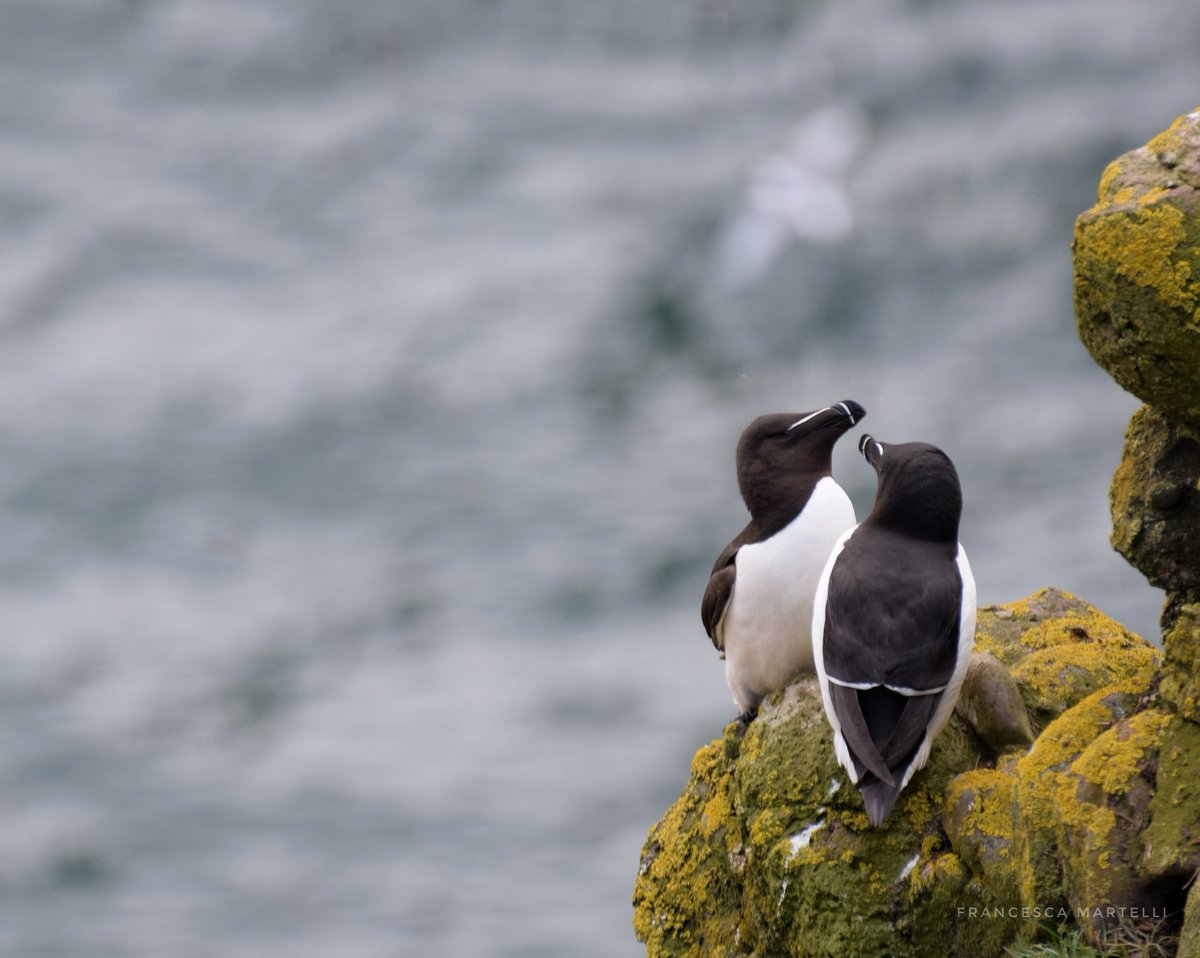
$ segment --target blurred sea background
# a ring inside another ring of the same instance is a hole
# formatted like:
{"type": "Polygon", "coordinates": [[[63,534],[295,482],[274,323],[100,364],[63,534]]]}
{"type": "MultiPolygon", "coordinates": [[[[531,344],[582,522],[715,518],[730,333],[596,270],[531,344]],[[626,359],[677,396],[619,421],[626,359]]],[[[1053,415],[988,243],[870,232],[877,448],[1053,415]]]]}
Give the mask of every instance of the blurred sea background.
{"type": "MultiPolygon", "coordinates": [[[[645,833],[686,781],[690,756],[736,714],[697,612],[711,560],[746,519],[733,476],[733,444],[751,417],[856,399],[869,409],[864,429],[888,441],[933,440],[957,461],[968,501],[962,531],[984,602],[1009,602],[1048,584],[1075,592],[1144,634],[1154,635],[1161,598],[1109,548],[1106,491],[1135,402],[1089,361],[1073,330],[1070,245],[1074,216],[1092,204],[1101,170],[1200,101],[1200,5],[1171,0],[1149,7],[1113,0],[811,0],[558,0],[0,0],[0,954],[26,956],[377,958],[396,956],[637,956],[629,900],[645,833]]],[[[835,471],[864,515],[874,475],[854,454],[858,430],[838,449],[835,471]]]]}

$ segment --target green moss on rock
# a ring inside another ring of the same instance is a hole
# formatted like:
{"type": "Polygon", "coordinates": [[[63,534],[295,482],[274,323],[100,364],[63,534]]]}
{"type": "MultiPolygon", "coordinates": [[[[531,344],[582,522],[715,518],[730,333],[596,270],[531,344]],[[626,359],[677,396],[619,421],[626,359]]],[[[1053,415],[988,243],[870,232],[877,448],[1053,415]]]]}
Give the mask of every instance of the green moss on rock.
{"type": "Polygon", "coordinates": [[[968,710],[976,727],[997,727],[995,712],[1014,710],[1029,728],[1028,705],[1037,724],[1050,723],[1026,755],[1016,742],[986,744],[961,715],[955,715],[935,743],[929,763],[907,786],[886,826],[876,829],[868,823],[860,796],[836,761],[815,680],[806,678],[770,698],[742,736],[733,724],[723,738],[699,750],[687,789],[648,836],[635,892],[635,927],[650,956],[783,956],[874,955],[999,957],[1022,928],[1024,907],[1044,907],[1061,895],[1055,802],[1072,764],[1104,732],[1135,713],[1153,683],[1159,655],[1141,639],[1078,598],[1050,588],[1017,603],[980,610],[977,644],[989,657],[987,670],[1013,670],[997,707],[982,693],[968,710]]]}
{"type": "Polygon", "coordinates": [[[1165,657],[1160,688],[1160,692],[1165,702],[1180,716],[1194,723],[1200,723],[1200,605],[1190,604],[1180,608],[1175,622],[1164,638],[1165,657]]]}
{"type": "Polygon", "coordinates": [[[834,758],[831,737],[814,680],[808,678],[790,687],[783,696],[773,699],[747,731],[737,771],[735,808],[749,829],[747,880],[741,940],[759,953],[802,956],[836,954],[881,954],[895,948],[897,939],[912,936],[914,921],[903,909],[910,874],[924,847],[939,848],[944,843],[938,823],[940,796],[950,778],[975,763],[976,752],[969,732],[956,720],[940,735],[929,764],[904,792],[893,814],[896,827],[875,830],[867,822],[860,796],[834,758]]]}
{"type": "MultiPolygon", "coordinates": [[[[1018,877],[1014,849],[1016,826],[1016,779],[1011,770],[981,768],[964,773],[951,781],[945,796],[943,825],[953,850],[987,891],[991,907],[1000,909],[1020,901],[1018,877]]],[[[1014,916],[1005,930],[1005,940],[1011,939],[1020,929],[1019,916],[1014,916]]]]}
{"type": "Polygon", "coordinates": [[[1034,737],[1027,710],[1016,682],[1008,668],[990,653],[977,653],[972,655],[962,687],[956,709],[991,750],[998,755],[1011,750],[1024,751],[1032,742],[1034,737]]]}
{"type": "Polygon", "coordinates": [[[724,738],[699,749],[692,762],[691,776],[683,794],[652,829],[643,850],[634,895],[635,914],[634,923],[638,938],[647,944],[649,954],[667,956],[732,954],[740,916],[741,885],[738,858],[741,841],[741,823],[732,814],[733,765],[738,751],[734,727],[729,728],[724,738]]]}
{"type": "Polygon", "coordinates": [[[1200,882],[1196,882],[1192,886],[1187,898],[1182,929],[1180,934],[1177,958],[1200,958],[1200,882]]]}
{"type": "Polygon", "coordinates": [[[910,877],[920,860],[947,850],[939,820],[948,781],[977,762],[975,740],[961,719],[953,719],[936,743],[928,766],[914,778],[899,800],[888,829],[871,828],[858,793],[836,761],[815,681],[810,677],[769,698],[734,750],[728,747],[736,729],[697,752],[689,787],[648,836],[635,893],[635,928],[649,955],[788,955],[797,956],[915,954],[911,941],[921,935],[943,938],[946,917],[915,914],[910,877]]]}
{"type": "Polygon", "coordinates": [[[1112,545],[1132,564],[1145,575],[1151,584],[1167,591],[1175,606],[1200,594],[1200,428],[1170,419],[1160,411],[1147,405],[1133,416],[1126,434],[1122,460],[1113,477],[1109,495],[1113,522],[1112,545]]]}
{"type": "Polygon", "coordinates": [[[1150,822],[1144,834],[1144,867],[1150,876],[1193,875],[1200,869],[1200,726],[1176,716],[1164,730],[1160,749],[1155,792],[1150,804],[1150,822]]]}
{"type": "Polygon", "coordinates": [[[1097,204],[1078,218],[1074,237],[1075,303],[1079,335],[1094,359],[1126,389],[1175,418],[1200,425],[1200,335],[1200,193],[1195,172],[1200,161],[1200,111],[1178,118],[1169,130],[1146,145],[1119,158],[1102,174],[1097,204]]]}
{"type": "Polygon", "coordinates": [[[1074,909],[1092,909],[1089,931],[1098,939],[1113,927],[1111,919],[1095,910],[1097,906],[1152,907],[1160,902],[1147,900],[1149,893],[1137,873],[1142,854],[1142,833],[1149,820],[1157,756],[1163,732],[1170,719],[1169,713],[1153,708],[1121,721],[1100,735],[1082,751],[1059,781],[1055,809],[1065,894],[1074,909]]]}
{"type": "MultiPolygon", "coordinates": [[[[1088,746],[1113,725],[1135,714],[1142,695],[1154,676],[1148,671],[1087,697],[1046,727],[1029,752],[1016,765],[1018,821],[1015,845],[1021,900],[1054,909],[1067,907],[1061,857],[1059,852],[1057,806],[1065,784],[1069,781],[1071,765],[1088,746]]],[[[1030,922],[1025,930],[1032,933],[1035,924],[1030,922]]]]}

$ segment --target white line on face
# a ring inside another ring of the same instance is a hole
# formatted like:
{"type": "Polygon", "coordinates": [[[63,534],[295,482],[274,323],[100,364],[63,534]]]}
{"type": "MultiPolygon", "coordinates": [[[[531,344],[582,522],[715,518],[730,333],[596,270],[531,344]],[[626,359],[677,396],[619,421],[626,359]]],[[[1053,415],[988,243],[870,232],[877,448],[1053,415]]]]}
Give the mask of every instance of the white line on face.
{"type": "Polygon", "coordinates": [[[834,407],[824,407],[804,417],[790,425],[786,431],[788,432],[800,425],[812,419],[818,415],[833,408],[834,407]]]}
{"type": "Polygon", "coordinates": [[[850,420],[852,425],[856,422],[855,418],[851,411],[845,402],[840,402],[836,404],[836,408],[841,409],[850,420]]]}

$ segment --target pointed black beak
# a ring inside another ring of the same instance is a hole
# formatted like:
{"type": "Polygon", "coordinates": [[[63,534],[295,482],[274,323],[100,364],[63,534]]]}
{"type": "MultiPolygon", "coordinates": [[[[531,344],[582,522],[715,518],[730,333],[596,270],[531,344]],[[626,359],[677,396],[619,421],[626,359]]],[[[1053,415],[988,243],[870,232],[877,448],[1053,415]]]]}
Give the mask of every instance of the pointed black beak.
{"type": "Polygon", "coordinates": [[[835,430],[840,435],[854,426],[866,415],[866,410],[858,403],[852,400],[845,400],[828,407],[825,411],[828,418],[818,427],[816,431],[835,430]]]}
{"type": "Polygon", "coordinates": [[[804,415],[791,424],[785,431],[790,434],[800,426],[808,426],[793,434],[797,440],[835,429],[838,436],[859,422],[866,414],[865,408],[853,400],[846,400],[804,415]]]}
{"type": "Polygon", "coordinates": [[[849,426],[854,426],[864,418],[867,410],[858,403],[852,400],[845,400],[838,403],[833,407],[843,413],[849,421],[849,426]]]}
{"type": "Polygon", "coordinates": [[[871,466],[878,471],[880,462],[885,452],[886,444],[880,442],[868,434],[864,434],[860,439],[858,446],[860,452],[871,466]]]}
{"type": "Polygon", "coordinates": [[[865,417],[866,411],[860,404],[852,400],[844,400],[826,408],[827,412],[831,414],[827,421],[820,426],[821,430],[833,428],[842,431],[850,429],[865,417]]]}

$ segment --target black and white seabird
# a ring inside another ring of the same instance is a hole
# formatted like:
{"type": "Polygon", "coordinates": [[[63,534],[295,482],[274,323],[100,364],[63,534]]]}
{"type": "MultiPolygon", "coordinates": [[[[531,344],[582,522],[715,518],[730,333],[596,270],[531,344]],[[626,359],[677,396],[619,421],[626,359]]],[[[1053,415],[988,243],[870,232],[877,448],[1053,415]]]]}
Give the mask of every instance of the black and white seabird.
{"type": "Polygon", "coordinates": [[[813,668],[811,633],[813,600],[818,578],[833,545],[840,535],[855,524],[852,501],[831,476],[832,449],[839,438],[866,415],[863,407],[850,399],[809,413],[764,415],[751,422],[739,439],[736,458],[739,489],[752,517],[747,527],[723,549],[714,566],[702,601],[702,618],[708,635],[725,660],[727,682],[744,720],[749,722],[766,696],[813,668]]]}
{"type": "Polygon", "coordinates": [[[924,443],[887,444],[864,434],[858,448],[879,476],[875,503],[870,516],[836,542],[818,585],[813,614],[813,641],[816,670],[837,758],[860,790],[870,822],[877,827],[888,817],[900,792],[927,761],[933,740],[951,716],[966,672],[974,640],[976,590],[968,559],[957,538],[963,500],[957,472],[944,451],[924,443]]]}

